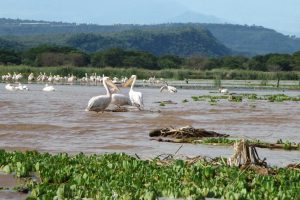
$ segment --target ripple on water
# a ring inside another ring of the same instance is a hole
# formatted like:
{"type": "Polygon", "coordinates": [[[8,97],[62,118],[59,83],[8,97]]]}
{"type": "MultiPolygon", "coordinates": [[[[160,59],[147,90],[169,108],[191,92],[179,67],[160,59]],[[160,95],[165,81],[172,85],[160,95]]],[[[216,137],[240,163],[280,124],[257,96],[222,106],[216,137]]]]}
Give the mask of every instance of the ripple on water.
{"type": "MultiPolygon", "coordinates": [[[[0,92],[6,95],[0,95],[0,146],[8,150],[27,148],[41,151],[58,152],[62,151],[71,153],[76,152],[103,153],[108,151],[125,152],[131,154],[138,153],[139,155],[154,156],[163,153],[174,153],[179,148],[178,144],[162,143],[155,141],[150,141],[148,134],[150,130],[172,126],[177,127],[191,125],[197,128],[203,128],[233,135],[265,139],[275,142],[279,139],[287,139],[300,142],[299,130],[300,112],[300,102],[271,103],[264,101],[256,101],[237,103],[221,101],[215,105],[211,105],[207,102],[202,101],[194,102],[190,96],[209,94],[209,90],[180,90],[175,94],[160,93],[158,88],[138,88],[137,90],[143,92],[144,97],[145,111],[140,111],[131,107],[129,112],[111,112],[97,113],[84,111],[88,101],[94,95],[106,93],[102,86],[97,86],[57,85],[57,92],[49,94],[41,91],[43,85],[35,84],[30,85],[30,91],[25,92],[5,92],[4,84],[0,84],[0,92]],[[171,100],[177,103],[164,106],[159,106],[156,101],[171,100]],[[182,103],[183,99],[187,99],[188,103],[182,103]]],[[[231,148],[211,147],[203,145],[191,145],[185,144],[179,153],[187,155],[206,155],[211,157],[223,155],[227,156],[233,152],[231,148]]],[[[274,153],[267,151],[267,159],[274,161],[279,160],[285,162],[289,161],[300,160],[299,152],[292,153],[288,152],[274,153]]],[[[299,92],[293,91],[285,94],[299,95],[299,92]]],[[[267,94],[271,92],[259,90],[259,94],[267,94]]],[[[235,93],[244,93],[248,91],[239,90],[235,93]]]]}
{"type": "Polygon", "coordinates": [[[62,127],[54,125],[44,124],[0,124],[0,130],[19,131],[44,131],[58,129],[62,128],[62,127]]]}

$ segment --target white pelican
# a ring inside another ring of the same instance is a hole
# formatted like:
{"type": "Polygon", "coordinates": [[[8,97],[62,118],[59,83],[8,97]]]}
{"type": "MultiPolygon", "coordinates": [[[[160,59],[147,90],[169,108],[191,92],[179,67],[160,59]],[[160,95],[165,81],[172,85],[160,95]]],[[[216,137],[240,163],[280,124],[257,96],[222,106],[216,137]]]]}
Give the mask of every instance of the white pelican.
{"type": "Polygon", "coordinates": [[[128,79],[124,85],[124,87],[128,87],[131,83],[131,87],[129,93],[129,97],[131,101],[132,105],[136,106],[140,111],[142,109],[144,105],[143,104],[143,96],[141,92],[134,91],[133,89],[135,82],[137,78],[137,76],[135,75],[133,75],[129,78],[131,79],[128,79]]]}
{"type": "Polygon", "coordinates": [[[53,86],[49,86],[47,83],[43,89],[43,91],[48,91],[46,92],[51,91],[55,91],[55,88],[53,86]]]}
{"type": "Polygon", "coordinates": [[[177,89],[175,87],[171,86],[170,86],[166,83],[165,85],[160,88],[160,92],[161,92],[165,89],[171,93],[177,93],[177,89]]]}
{"type": "Polygon", "coordinates": [[[30,73],[29,77],[28,75],[28,81],[33,81],[35,78],[33,73],[30,73]]]}
{"type": "Polygon", "coordinates": [[[11,85],[12,84],[7,84],[5,87],[5,89],[11,91],[15,91],[16,90],[15,86],[11,85]]]}
{"type": "Polygon", "coordinates": [[[111,102],[112,98],[112,95],[110,90],[108,87],[108,85],[116,90],[119,90],[117,86],[115,86],[109,77],[104,77],[103,80],[103,85],[106,90],[106,94],[104,95],[95,96],[90,99],[87,106],[86,111],[95,111],[97,112],[102,111],[102,112],[108,107],[111,102]]]}
{"type": "Polygon", "coordinates": [[[14,88],[17,90],[27,90],[28,92],[29,88],[25,85],[22,85],[20,82],[19,85],[14,88]]]}
{"type": "Polygon", "coordinates": [[[224,87],[220,88],[219,87],[219,92],[223,94],[225,94],[229,93],[229,90],[226,88],[222,88],[224,87]]]}

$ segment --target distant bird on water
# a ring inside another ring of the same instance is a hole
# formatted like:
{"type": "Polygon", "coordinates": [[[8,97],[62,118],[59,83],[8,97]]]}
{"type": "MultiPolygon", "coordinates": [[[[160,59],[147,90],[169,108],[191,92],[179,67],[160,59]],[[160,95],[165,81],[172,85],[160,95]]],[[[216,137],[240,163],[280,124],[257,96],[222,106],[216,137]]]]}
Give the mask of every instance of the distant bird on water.
{"type": "Polygon", "coordinates": [[[49,92],[50,91],[55,91],[55,88],[54,87],[47,84],[46,84],[44,88],[41,90],[49,92]]]}
{"type": "Polygon", "coordinates": [[[223,94],[228,94],[229,92],[230,91],[226,88],[221,87],[220,89],[219,87],[219,92],[223,94]]]}
{"type": "Polygon", "coordinates": [[[177,93],[177,89],[175,87],[167,85],[169,84],[167,82],[165,85],[160,88],[160,92],[163,92],[161,91],[166,90],[171,93],[177,93]]]}

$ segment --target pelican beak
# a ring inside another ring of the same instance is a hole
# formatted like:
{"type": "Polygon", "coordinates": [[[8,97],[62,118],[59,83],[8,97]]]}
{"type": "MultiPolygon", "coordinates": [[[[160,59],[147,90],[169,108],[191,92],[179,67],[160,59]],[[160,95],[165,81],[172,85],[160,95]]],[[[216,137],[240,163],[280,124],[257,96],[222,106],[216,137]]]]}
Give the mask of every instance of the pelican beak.
{"type": "Polygon", "coordinates": [[[117,92],[121,91],[120,90],[111,80],[112,79],[110,79],[106,81],[106,83],[111,89],[112,87],[112,91],[117,92]]]}
{"type": "Polygon", "coordinates": [[[123,87],[130,87],[133,81],[133,78],[131,78],[127,80],[123,85],[123,87]]]}

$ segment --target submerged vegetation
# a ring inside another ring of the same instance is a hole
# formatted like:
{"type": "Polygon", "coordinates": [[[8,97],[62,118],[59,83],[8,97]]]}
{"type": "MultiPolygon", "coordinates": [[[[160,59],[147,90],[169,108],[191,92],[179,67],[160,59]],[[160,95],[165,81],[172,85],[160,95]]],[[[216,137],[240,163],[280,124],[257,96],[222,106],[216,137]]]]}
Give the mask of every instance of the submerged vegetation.
{"type": "Polygon", "coordinates": [[[249,169],[242,170],[237,167],[230,167],[225,163],[226,159],[219,159],[209,162],[204,159],[188,160],[161,160],[157,158],[153,160],[142,160],[123,154],[88,155],[80,154],[73,156],[63,153],[52,155],[48,153],[42,154],[34,151],[24,152],[7,152],[1,149],[0,154],[0,163],[1,169],[7,173],[15,172],[17,177],[31,177],[33,173],[39,181],[28,179],[27,183],[23,187],[28,188],[30,192],[28,199],[81,199],[85,198],[102,199],[156,199],[160,197],[200,199],[207,197],[229,199],[299,199],[300,177],[300,171],[296,169],[278,168],[272,169],[272,174],[262,175],[249,169]]]}
{"type": "Polygon", "coordinates": [[[210,103],[216,103],[220,100],[223,99],[227,99],[228,101],[235,102],[242,102],[243,100],[244,99],[252,101],[255,100],[266,100],[270,102],[275,102],[294,101],[300,101],[300,96],[289,96],[284,94],[264,95],[259,96],[256,94],[248,93],[244,93],[246,94],[238,94],[218,95],[208,95],[192,96],[191,98],[195,101],[203,101],[207,100],[210,103]]]}

